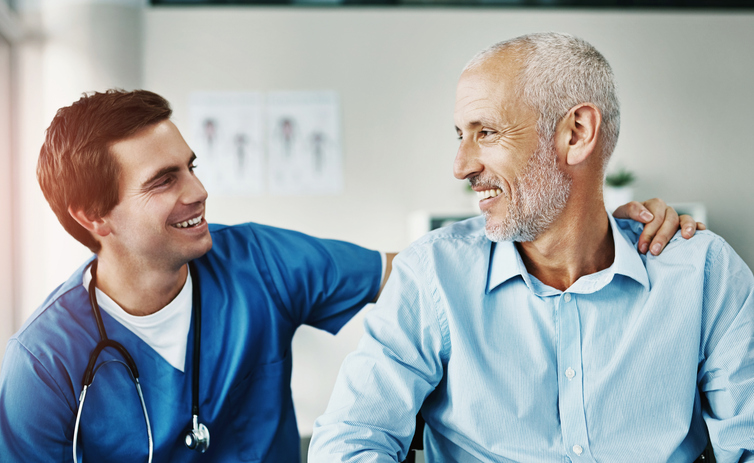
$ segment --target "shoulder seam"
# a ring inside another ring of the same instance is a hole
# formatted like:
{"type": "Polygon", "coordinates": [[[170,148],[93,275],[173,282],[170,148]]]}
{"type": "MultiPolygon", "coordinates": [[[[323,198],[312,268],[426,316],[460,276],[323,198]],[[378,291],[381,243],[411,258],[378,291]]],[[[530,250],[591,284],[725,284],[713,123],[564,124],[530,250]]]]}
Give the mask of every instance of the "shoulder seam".
{"type": "Polygon", "coordinates": [[[32,324],[36,322],[41,315],[48,310],[53,305],[62,298],[82,284],[80,283],[73,286],[64,292],[58,295],[53,299],[50,300],[46,305],[40,306],[36,309],[33,318],[31,317],[24,322],[21,329],[13,335],[12,339],[17,339],[20,345],[22,345],[26,350],[26,346],[18,339],[18,336],[26,331],[32,324]]]}
{"type": "MultiPolygon", "coordinates": [[[[38,357],[32,353],[30,349],[15,336],[8,341],[11,342],[16,342],[43,370],[50,380],[55,386],[62,401],[70,406],[65,398],[66,395],[53,375],[49,371],[44,363],[40,361],[38,357]]],[[[72,412],[76,410],[71,409],[72,412]]]]}

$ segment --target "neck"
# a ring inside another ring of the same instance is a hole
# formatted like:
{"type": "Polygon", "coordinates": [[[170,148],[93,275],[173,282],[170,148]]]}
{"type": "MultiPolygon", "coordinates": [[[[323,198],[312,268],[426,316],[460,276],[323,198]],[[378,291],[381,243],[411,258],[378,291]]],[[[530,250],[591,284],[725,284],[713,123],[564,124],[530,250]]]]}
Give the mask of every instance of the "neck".
{"type": "Polygon", "coordinates": [[[585,203],[572,196],[562,214],[548,230],[532,242],[517,243],[517,247],[528,272],[548,286],[564,291],[582,276],[598,272],[609,267],[614,261],[615,250],[607,214],[600,194],[596,199],[585,203]],[[588,204],[587,207],[573,207],[574,204],[579,205],[588,204]]]}
{"type": "Polygon", "coordinates": [[[186,281],[188,270],[188,263],[174,269],[159,269],[147,266],[123,263],[113,259],[101,252],[98,256],[98,265],[96,279],[96,286],[107,295],[129,314],[140,316],[149,315],[157,312],[170,303],[179,293],[186,281]]]}

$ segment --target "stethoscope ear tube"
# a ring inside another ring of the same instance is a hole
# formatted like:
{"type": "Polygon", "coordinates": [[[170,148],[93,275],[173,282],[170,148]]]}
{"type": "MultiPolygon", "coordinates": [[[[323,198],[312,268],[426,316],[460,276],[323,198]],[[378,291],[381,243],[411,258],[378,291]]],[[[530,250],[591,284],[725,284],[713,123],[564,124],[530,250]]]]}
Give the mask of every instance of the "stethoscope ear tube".
{"type": "MultiPolygon", "coordinates": [[[[94,368],[88,383],[84,384],[80,395],[74,430],[72,446],[73,461],[77,463],[77,447],[80,424],[83,408],[88,390],[94,379],[99,368],[108,363],[113,362],[118,363],[129,369],[130,366],[119,360],[115,359],[106,361],[96,368],[94,368]]],[[[153,458],[153,438],[148,413],[142,391],[138,377],[133,377],[134,373],[139,374],[130,369],[129,373],[133,379],[142,408],[148,435],[148,446],[149,450],[148,459],[148,463],[151,463],[153,458]]],[[[102,344],[102,348],[107,347],[114,347],[112,346],[104,346],[105,341],[102,341],[97,347],[90,357],[90,364],[93,357],[95,361],[102,349],[98,349],[102,344]]],[[[134,362],[126,352],[127,361],[134,366],[134,362]]],[[[119,353],[124,348],[118,344],[120,346],[119,353]]]]}

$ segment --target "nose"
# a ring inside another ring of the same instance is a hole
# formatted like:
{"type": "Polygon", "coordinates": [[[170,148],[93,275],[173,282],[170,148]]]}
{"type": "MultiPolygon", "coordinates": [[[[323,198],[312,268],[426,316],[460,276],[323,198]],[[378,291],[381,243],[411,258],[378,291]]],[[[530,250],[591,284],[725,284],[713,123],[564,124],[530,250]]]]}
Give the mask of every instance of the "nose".
{"type": "Polygon", "coordinates": [[[190,173],[184,189],[183,199],[184,203],[189,204],[200,203],[206,201],[208,194],[202,183],[196,175],[192,173],[190,173]]]}
{"type": "Polygon", "coordinates": [[[454,175],[457,179],[463,180],[476,175],[480,174],[483,169],[483,165],[479,159],[479,148],[473,140],[462,139],[455,158],[453,167],[454,175]]]}

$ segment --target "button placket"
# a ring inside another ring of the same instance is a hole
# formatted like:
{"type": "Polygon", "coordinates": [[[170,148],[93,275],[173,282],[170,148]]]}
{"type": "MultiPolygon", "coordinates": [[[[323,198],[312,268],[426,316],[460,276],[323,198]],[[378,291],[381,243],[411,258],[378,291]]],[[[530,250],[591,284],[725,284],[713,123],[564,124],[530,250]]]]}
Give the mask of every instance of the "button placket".
{"type": "Polygon", "coordinates": [[[563,438],[569,456],[577,461],[594,461],[589,449],[584,405],[583,400],[583,375],[578,374],[582,367],[581,335],[580,330],[580,319],[577,302],[577,298],[569,293],[565,293],[561,296],[559,312],[558,360],[563,376],[559,376],[558,384],[559,390],[559,405],[563,438]]]}

